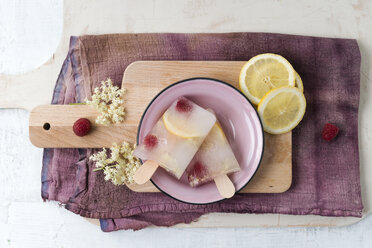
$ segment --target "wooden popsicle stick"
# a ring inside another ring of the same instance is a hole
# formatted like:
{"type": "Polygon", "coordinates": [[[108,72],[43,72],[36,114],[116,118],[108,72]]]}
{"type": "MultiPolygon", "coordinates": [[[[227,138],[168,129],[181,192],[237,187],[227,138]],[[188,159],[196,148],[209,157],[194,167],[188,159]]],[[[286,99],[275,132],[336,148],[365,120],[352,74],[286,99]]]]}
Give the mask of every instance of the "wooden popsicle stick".
{"type": "Polygon", "coordinates": [[[225,198],[230,198],[233,196],[234,196],[236,190],[234,185],[230,179],[226,174],[222,175],[221,175],[215,178],[214,181],[220,194],[225,198]]]}
{"type": "Polygon", "coordinates": [[[134,175],[134,181],[138,184],[144,184],[148,181],[149,181],[152,176],[155,172],[156,170],[159,166],[156,162],[151,160],[147,160],[142,166],[138,168],[134,175]]]}

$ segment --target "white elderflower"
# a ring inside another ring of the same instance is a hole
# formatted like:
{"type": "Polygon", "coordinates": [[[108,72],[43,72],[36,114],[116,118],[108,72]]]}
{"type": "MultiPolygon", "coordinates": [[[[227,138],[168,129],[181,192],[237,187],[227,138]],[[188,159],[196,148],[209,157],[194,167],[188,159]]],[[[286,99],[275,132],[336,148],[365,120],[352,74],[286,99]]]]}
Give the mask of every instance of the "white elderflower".
{"type": "Polygon", "coordinates": [[[100,114],[96,119],[96,123],[99,124],[105,125],[119,123],[124,121],[125,111],[123,104],[124,104],[123,96],[126,91],[124,88],[120,90],[118,86],[113,86],[113,82],[109,78],[105,81],[101,81],[101,86],[94,89],[94,93],[91,100],[85,99],[85,102],[95,108],[100,114]]]}
{"type": "Polygon", "coordinates": [[[106,182],[110,180],[115,185],[132,184],[134,181],[133,177],[135,172],[140,166],[140,162],[138,158],[133,155],[134,147],[127,142],[123,142],[120,146],[114,143],[110,150],[110,157],[107,156],[108,151],[105,148],[101,151],[90,156],[90,160],[95,162],[96,169],[93,171],[103,170],[105,177],[106,182]]]}

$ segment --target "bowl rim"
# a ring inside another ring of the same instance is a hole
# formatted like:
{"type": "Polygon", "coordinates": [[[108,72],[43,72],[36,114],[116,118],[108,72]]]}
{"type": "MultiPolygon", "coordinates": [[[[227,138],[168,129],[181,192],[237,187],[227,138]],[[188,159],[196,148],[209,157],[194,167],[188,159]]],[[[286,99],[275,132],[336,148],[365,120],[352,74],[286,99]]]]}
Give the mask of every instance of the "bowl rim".
{"type": "MultiPolygon", "coordinates": [[[[162,94],[166,91],[175,86],[189,81],[196,80],[208,80],[225,85],[231,88],[236,91],[245,98],[250,105],[251,105],[255,112],[261,126],[262,140],[262,147],[260,159],[258,164],[254,172],[247,182],[239,189],[235,193],[239,193],[239,191],[246,187],[249,182],[253,179],[261,165],[263,157],[265,145],[265,139],[263,125],[258,113],[254,106],[248,98],[240,91],[236,88],[230,84],[218,79],[207,77],[193,77],[185,79],[176,82],[169,85],[163,89],[150,101],[142,115],[137,129],[137,136],[136,141],[137,147],[139,144],[139,136],[143,120],[148,110],[155,100],[162,94]]],[[[206,205],[220,202],[228,198],[223,198],[212,202],[198,203],[188,202],[177,198],[169,194],[163,190],[150,178],[151,183],[161,192],[171,198],[180,202],[188,204],[197,205],[206,205]]],[[[143,163],[142,159],[139,159],[142,165],[143,163]]]]}

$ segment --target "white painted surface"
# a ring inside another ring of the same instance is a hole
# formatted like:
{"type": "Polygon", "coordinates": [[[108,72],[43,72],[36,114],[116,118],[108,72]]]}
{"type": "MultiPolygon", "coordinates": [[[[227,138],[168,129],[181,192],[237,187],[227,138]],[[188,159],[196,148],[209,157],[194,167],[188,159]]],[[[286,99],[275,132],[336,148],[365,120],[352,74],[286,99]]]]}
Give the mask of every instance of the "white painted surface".
{"type": "MultiPolygon", "coordinates": [[[[98,227],[91,224],[51,202],[43,203],[40,197],[40,175],[42,150],[32,146],[28,140],[27,126],[28,114],[25,110],[0,110],[0,247],[100,247],[104,245],[108,247],[124,246],[129,247],[189,247],[193,245],[197,247],[211,246],[220,247],[274,247],[371,247],[372,239],[372,215],[352,226],[337,228],[241,228],[195,229],[149,228],[138,232],[122,231],[111,233],[102,233],[98,227]]],[[[244,1],[232,1],[230,5],[236,9],[223,8],[216,6],[213,1],[172,1],[171,7],[180,11],[179,17],[173,12],[160,11],[167,5],[164,1],[153,0],[136,4],[129,2],[125,13],[128,17],[126,22],[128,32],[148,30],[147,25],[152,25],[153,32],[166,31],[267,31],[359,38],[363,57],[362,72],[361,129],[364,134],[361,138],[361,151],[362,173],[368,165],[366,158],[371,154],[370,141],[372,137],[370,129],[371,111],[364,108],[370,104],[371,79],[370,58],[372,51],[370,28],[372,27],[370,2],[328,1],[322,5],[320,1],[301,2],[289,1],[294,5],[288,8],[288,16],[269,14],[268,5],[283,10],[284,1],[271,1],[267,4],[257,4],[261,1],[253,1],[241,8],[236,7],[244,5],[244,1]],[[258,20],[252,21],[255,25],[242,22],[238,15],[253,15],[253,12],[261,13],[258,20]],[[180,19],[185,17],[191,25],[185,26],[180,19]],[[303,31],[299,32],[299,27],[303,27],[303,31]]],[[[0,5],[0,73],[17,73],[35,68],[51,56],[58,43],[62,20],[62,1],[21,1],[1,0],[0,5]]]]}
{"type": "Polygon", "coordinates": [[[62,0],[34,0],[30,1],[22,0],[0,0],[0,74],[16,74],[23,73],[40,65],[47,61],[56,49],[62,33],[62,0]]]}

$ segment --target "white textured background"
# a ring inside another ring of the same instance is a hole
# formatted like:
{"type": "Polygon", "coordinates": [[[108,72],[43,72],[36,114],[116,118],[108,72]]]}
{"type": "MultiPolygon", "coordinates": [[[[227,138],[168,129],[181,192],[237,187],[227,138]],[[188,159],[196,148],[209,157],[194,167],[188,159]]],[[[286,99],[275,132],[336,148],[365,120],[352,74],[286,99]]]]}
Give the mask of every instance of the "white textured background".
{"type": "MultiPolygon", "coordinates": [[[[40,175],[42,150],[32,146],[28,138],[28,112],[23,110],[5,109],[0,109],[0,247],[120,247],[228,247],[336,247],[372,247],[372,215],[352,226],[337,228],[233,228],[203,229],[149,228],[138,232],[128,231],[120,231],[112,233],[102,233],[99,228],[79,217],[51,202],[43,203],[40,196],[40,175]]],[[[62,0],[57,0],[0,0],[0,73],[15,74],[29,71],[39,66],[49,58],[57,47],[62,29],[62,0]]],[[[335,23],[335,27],[351,34],[362,29],[363,33],[370,32],[372,27],[358,27],[358,20],[348,25],[336,25],[343,20],[333,16],[333,9],[326,10],[322,8],[317,11],[331,11],[330,21],[335,23]]],[[[359,10],[366,15],[371,15],[369,11],[359,10]]],[[[336,8],[336,1],[329,1],[334,3],[336,8]]],[[[297,9],[290,10],[295,13],[297,9]]],[[[357,7],[359,2],[354,2],[357,7]]]]}

